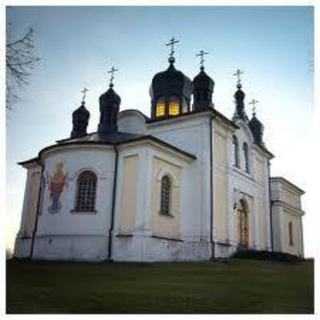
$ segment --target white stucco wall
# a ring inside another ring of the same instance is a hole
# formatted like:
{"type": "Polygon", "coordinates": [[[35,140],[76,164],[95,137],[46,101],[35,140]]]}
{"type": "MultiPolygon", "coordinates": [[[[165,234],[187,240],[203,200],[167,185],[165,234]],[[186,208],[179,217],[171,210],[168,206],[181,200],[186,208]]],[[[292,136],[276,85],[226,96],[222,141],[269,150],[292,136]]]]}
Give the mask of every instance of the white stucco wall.
{"type": "Polygon", "coordinates": [[[124,197],[121,193],[126,187],[132,173],[125,171],[120,171],[117,189],[116,214],[113,249],[113,259],[120,261],[148,261],[205,260],[209,258],[209,252],[208,243],[204,244],[199,242],[199,229],[192,228],[193,221],[200,220],[190,208],[190,203],[195,200],[192,197],[192,190],[187,191],[192,183],[189,169],[195,160],[187,158],[174,151],[166,150],[155,145],[139,143],[127,146],[121,146],[119,152],[119,163],[120,167],[126,164],[128,159],[139,159],[135,166],[137,179],[136,184],[137,188],[130,191],[134,195],[137,191],[137,200],[130,209],[125,206],[126,197],[131,198],[131,193],[124,197]],[[173,177],[172,204],[172,217],[161,216],[159,212],[160,196],[159,182],[164,173],[173,177]],[[129,220],[118,218],[124,215],[132,216],[134,211],[134,226],[130,232],[122,232],[128,228],[122,224],[129,220]]]}
{"type": "Polygon", "coordinates": [[[229,160],[228,177],[232,193],[229,192],[229,204],[233,203],[233,207],[229,206],[229,240],[234,250],[238,245],[239,239],[238,220],[237,211],[235,208],[242,198],[248,204],[249,212],[248,216],[249,220],[249,248],[257,250],[271,250],[270,216],[269,195],[269,182],[268,163],[269,157],[257,146],[253,142],[253,138],[250,129],[244,121],[238,119],[237,124],[240,128],[235,131],[234,133],[230,132],[229,141],[230,152],[229,153],[229,160]],[[232,134],[235,134],[239,143],[239,156],[240,168],[234,167],[234,152],[232,144],[232,134]],[[249,173],[246,172],[243,148],[243,143],[247,143],[249,152],[249,173]],[[233,198],[230,198],[231,193],[233,198]]]}
{"type": "Polygon", "coordinates": [[[302,217],[304,213],[301,207],[301,197],[304,192],[283,178],[272,178],[271,181],[272,208],[273,224],[273,238],[275,251],[278,251],[288,253],[299,256],[304,256],[302,217]],[[290,245],[289,232],[289,223],[292,223],[292,229],[293,243],[290,245]]]}
{"type": "Polygon", "coordinates": [[[112,190],[114,174],[114,151],[110,146],[87,145],[79,146],[66,146],[54,149],[43,154],[42,160],[44,164],[44,176],[46,181],[42,196],[42,201],[35,244],[34,255],[35,258],[57,259],[76,259],[83,260],[90,259],[101,260],[106,258],[107,254],[108,232],[110,225],[110,219],[112,200],[112,190]],[[86,170],[93,171],[97,177],[96,206],[95,204],[96,212],[85,213],[74,212],[75,206],[77,179],[80,173],[86,170]],[[63,162],[63,169],[66,175],[66,182],[65,187],[60,197],[61,207],[60,211],[56,213],[50,213],[49,208],[52,202],[48,185],[48,176],[53,176],[57,163],[63,162]]]}
{"type": "Polygon", "coordinates": [[[190,116],[151,123],[147,124],[147,132],[167,142],[172,144],[181,149],[195,155],[198,159],[189,166],[188,172],[188,176],[190,180],[190,185],[186,187],[186,192],[189,196],[187,211],[187,216],[191,218],[187,232],[193,240],[209,241],[210,235],[210,176],[209,172],[210,168],[210,147],[209,124],[211,120],[211,113],[202,113],[190,116]]]}
{"type": "Polygon", "coordinates": [[[213,205],[214,209],[213,224],[213,236],[215,244],[215,256],[229,256],[230,230],[229,226],[230,222],[229,212],[230,208],[230,194],[229,190],[230,186],[229,169],[230,153],[229,142],[230,129],[215,119],[214,123],[213,144],[213,205]]]}

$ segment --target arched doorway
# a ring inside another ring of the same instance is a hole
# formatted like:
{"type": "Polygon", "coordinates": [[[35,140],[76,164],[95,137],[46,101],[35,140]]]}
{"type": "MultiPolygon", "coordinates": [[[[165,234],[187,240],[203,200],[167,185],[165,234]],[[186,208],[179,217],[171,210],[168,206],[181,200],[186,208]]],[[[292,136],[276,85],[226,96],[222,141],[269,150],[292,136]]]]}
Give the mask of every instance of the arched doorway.
{"type": "Polygon", "coordinates": [[[239,246],[242,248],[248,248],[249,246],[249,224],[248,211],[248,207],[246,201],[242,198],[239,202],[239,206],[237,210],[238,220],[238,232],[239,246]]]}

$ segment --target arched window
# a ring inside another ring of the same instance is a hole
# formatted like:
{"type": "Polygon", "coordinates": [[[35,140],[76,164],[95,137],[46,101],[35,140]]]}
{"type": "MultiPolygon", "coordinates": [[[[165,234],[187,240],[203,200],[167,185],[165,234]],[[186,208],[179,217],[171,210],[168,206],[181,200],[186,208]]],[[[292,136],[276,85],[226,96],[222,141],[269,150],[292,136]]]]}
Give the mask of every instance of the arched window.
{"type": "Polygon", "coordinates": [[[292,222],[290,222],[288,223],[289,239],[289,245],[292,246],[293,246],[293,233],[292,222]]]}
{"type": "Polygon", "coordinates": [[[249,226],[248,207],[247,202],[243,199],[241,199],[239,203],[238,212],[238,222],[239,228],[238,226],[239,234],[239,245],[244,248],[248,248],[249,244],[249,226]]]}
{"type": "Polygon", "coordinates": [[[245,169],[247,173],[250,173],[249,158],[249,154],[248,145],[245,141],[243,144],[243,150],[245,165],[245,169]]]}
{"type": "Polygon", "coordinates": [[[80,212],[94,212],[95,210],[96,188],[97,182],[97,178],[95,174],[93,172],[89,171],[83,171],[79,176],[77,182],[77,189],[76,206],[75,211],[80,212]]]}
{"type": "Polygon", "coordinates": [[[233,147],[234,161],[233,165],[238,168],[240,167],[239,162],[239,145],[237,137],[234,134],[233,136],[233,147]]]}
{"type": "Polygon", "coordinates": [[[161,180],[161,196],[160,213],[166,215],[170,215],[171,195],[171,190],[172,188],[171,181],[170,177],[166,175],[167,176],[163,176],[161,180]]]}
{"type": "Polygon", "coordinates": [[[180,108],[179,99],[175,97],[171,97],[173,98],[170,98],[169,103],[169,116],[175,116],[180,114],[180,108]]]}
{"type": "Polygon", "coordinates": [[[161,98],[157,101],[156,108],[156,118],[165,116],[165,100],[161,98]]]}

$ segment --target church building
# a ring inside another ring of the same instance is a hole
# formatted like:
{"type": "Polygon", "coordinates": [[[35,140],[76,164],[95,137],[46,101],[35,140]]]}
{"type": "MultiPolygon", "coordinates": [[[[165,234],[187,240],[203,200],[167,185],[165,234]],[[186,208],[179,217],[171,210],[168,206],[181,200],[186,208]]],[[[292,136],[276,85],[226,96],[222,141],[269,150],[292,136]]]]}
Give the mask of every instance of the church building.
{"type": "MultiPolygon", "coordinates": [[[[235,74],[238,78],[234,96],[235,108],[233,118],[229,119],[216,109],[212,99],[215,83],[205,71],[203,63],[205,51],[200,51],[201,63],[200,71],[192,80],[176,68],[173,46],[176,42],[172,38],[168,69],[153,76],[150,89],[150,117],[137,110],[129,109],[119,112],[121,99],[114,89],[113,75],[116,70],[112,68],[109,89],[99,97],[100,119],[96,132],[88,133],[87,128],[90,116],[83,99],[80,107],[73,112],[71,136],[41,150],[35,158],[18,163],[27,170],[27,176],[21,222],[15,245],[15,256],[22,258],[58,260],[111,261],[197,261],[230,256],[238,250],[258,250],[288,253],[303,257],[303,236],[301,198],[304,192],[284,177],[270,177],[270,165],[273,155],[264,143],[264,127],[254,111],[250,118],[247,114],[239,69],[235,74]]],[[[250,103],[254,105],[258,102],[254,100],[250,103]]]]}

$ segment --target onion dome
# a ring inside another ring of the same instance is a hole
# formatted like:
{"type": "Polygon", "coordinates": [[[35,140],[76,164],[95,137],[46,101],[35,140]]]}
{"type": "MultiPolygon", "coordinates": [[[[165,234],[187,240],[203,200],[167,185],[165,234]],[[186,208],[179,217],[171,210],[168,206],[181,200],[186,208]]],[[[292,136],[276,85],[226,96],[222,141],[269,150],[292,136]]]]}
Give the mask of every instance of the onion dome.
{"type": "Polygon", "coordinates": [[[194,97],[193,110],[203,110],[214,107],[213,106],[212,101],[212,96],[214,89],[214,81],[205,73],[203,65],[202,67],[201,65],[200,72],[194,79],[193,82],[193,93],[194,97]]]}
{"type": "Polygon", "coordinates": [[[98,133],[109,133],[118,131],[117,122],[117,118],[121,101],[120,97],[113,89],[113,85],[114,84],[110,83],[110,87],[105,93],[101,95],[99,99],[100,109],[100,121],[98,127],[98,133]]]}
{"type": "Polygon", "coordinates": [[[254,138],[254,142],[259,145],[260,145],[264,144],[263,139],[263,135],[264,127],[262,123],[260,122],[256,116],[256,113],[254,112],[249,122],[249,127],[252,133],[254,138]]]}
{"type": "Polygon", "coordinates": [[[72,113],[72,118],[73,128],[71,134],[71,138],[76,138],[84,136],[87,134],[87,128],[90,115],[89,111],[86,109],[84,101],[83,100],[81,106],[72,113]]]}
{"type": "Polygon", "coordinates": [[[233,116],[233,120],[241,119],[247,121],[248,121],[248,118],[245,111],[244,98],[245,100],[245,94],[242,90],[242,85],[239,83],[238,82],[237,89],[237,90],[234,95],[235,100],[236,108],[235,112],[233,116]]]}
{"type": "Polygon", "coordinates": [[[190,100],[192,92],[192,84],[191,80],[180,71],[175,69],[174,64],[174,58],[170,56],[169,61],[170,64],[167,70],[156,74],[153,78],[150,90],[151,101],[152,107],[152,118],[165,117],[171,116],[169,107],[170,101],[174,101],[177,110],[171,115],[177,115],[181,113],[189,110],[190,100]],[[159,102],[159,111],[157,109],[157,105],[159,102]]]}

